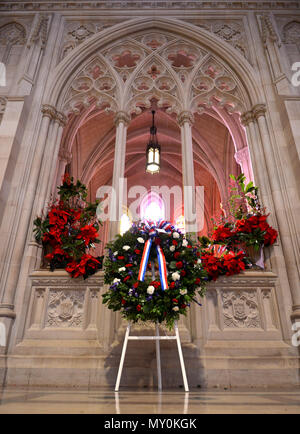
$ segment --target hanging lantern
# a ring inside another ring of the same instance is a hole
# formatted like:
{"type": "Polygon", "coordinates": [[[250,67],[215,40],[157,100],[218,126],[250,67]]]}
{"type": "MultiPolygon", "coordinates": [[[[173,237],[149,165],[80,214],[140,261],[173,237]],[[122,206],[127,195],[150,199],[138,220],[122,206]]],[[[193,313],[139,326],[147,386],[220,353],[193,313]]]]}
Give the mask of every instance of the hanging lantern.
{"type": "Polygon", "coordinates": [[[160,169],[160,146],[158,143],[157,137],[156,132],[157,134],[157,129],[154,124],[154,118],[155,112],[153,109],[152,114],[152,125],[150,128],[150,138],[147,146],[146,157],[146,172],[153,174],[158,173],[159,173],[160,169]]]}

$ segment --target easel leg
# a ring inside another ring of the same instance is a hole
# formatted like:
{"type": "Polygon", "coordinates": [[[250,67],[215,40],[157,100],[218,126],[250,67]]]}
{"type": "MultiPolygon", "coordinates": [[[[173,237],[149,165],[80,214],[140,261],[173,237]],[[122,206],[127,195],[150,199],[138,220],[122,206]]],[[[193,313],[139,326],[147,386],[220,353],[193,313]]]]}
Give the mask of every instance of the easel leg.
{"type": "Polygon", "coordinates": [[[180,338],[179,334],[177,320],[175,323],[175,332],[178,350],[179,357],[180,361],[182,374],[184,385],[185,391],[189,393],[189,389],[187,379],[184,362],[181,345],[180,338]]]}
{"type": "Polygon", "coordinates": [[[128,339],[130,331],[130,322],[127,327],[125,336],[124,341],[121,357],[119,367],[116,383],[115,387],[115,391],[118,392],[122,373],[125,356],[127,347],[128,339]]]}
{"type": "MultiPolygon", "coordinates": [[[[158,385],[158,390],[161,391],[162,389],[162,384],[161,367],[160,348],[160,344],[158,338],[156,341],[156,351],[157,367],[158,385]]],[[[159,324],[157,321],[156,326],[156,336],[159,336],[159,324]]]]}

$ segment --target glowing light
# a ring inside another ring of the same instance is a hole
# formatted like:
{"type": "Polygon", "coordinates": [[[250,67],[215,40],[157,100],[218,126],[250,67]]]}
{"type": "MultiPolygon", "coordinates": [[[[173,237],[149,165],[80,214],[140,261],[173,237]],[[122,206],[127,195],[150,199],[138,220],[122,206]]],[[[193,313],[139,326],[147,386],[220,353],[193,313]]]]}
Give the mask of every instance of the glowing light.
{"type": "Polygon", "coordinates": [[[176,223],[175,223],[178,229],[183,233],[185,233],[185,220],[183,215],[179,216],[176,220],[176,223]]]}
{"type": "Polygon", "coordinates": [[[146,206],[143,218],[150,220],[158,221],[159,219],[163,219],[164,215],[163,216],[163,211],[162,209],[157,202],[150,202],[150,204],[146,206]]]}
{"type": "Polygon", "coordinates": [[[120,224],[120,234],[122,235],[129,230],[131,226],[131,222],[129,216],[127,214],[123,214],[121,217],[120,224]]]}

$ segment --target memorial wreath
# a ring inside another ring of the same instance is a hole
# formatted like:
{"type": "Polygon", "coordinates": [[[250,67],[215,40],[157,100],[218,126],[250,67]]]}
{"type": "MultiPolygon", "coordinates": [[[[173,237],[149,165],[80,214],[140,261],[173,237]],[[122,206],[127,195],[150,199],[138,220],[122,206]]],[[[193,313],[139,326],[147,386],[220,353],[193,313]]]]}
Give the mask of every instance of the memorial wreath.
{"type": "Polygon", "coordinates": [[[107,304],[108,308],[117,311],[121,311],[123,317],[134,322],[140,321],[165,322],[168,327],[172,328],[175,320],[182,314],[186,315],[189,307],[192,302],[200,303],[196,300],[197,294],[204,297],[205,291],[205,283],[209,278],[207,272],[203,269],[200,258],[201,253],[195,244],[167,221],[161,221],[156,224],[152,222],[142,222],[134,225],[124,235],[118,235],[116,239],[107,245],[108,255],[104,263],[105,271],[105,283],[110,285],[109,289],[103,296],[103,303],[107,304]]]}

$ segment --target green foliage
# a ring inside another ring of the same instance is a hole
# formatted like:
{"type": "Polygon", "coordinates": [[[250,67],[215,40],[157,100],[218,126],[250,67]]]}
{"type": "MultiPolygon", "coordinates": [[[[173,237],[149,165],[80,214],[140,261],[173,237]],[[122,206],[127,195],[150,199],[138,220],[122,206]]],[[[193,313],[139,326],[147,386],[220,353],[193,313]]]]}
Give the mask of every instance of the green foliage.
{"type": "Polygon", "coordinates": [[[138,281],[139,268],[145,243],[140,240],[147,241],[147,235],[143,234],[138,227],[134,226],[122,236],[118,235],[115,240],[107,245],[108,255],[104,263],[105,274],[104,279],[106,284],[110,285],[109,289],[103,296],[103,302],[110,309],[114,311],[120,311],[123,317],[130,321],[148,321],[164,323],[172,329],[175,320],[179,319],[180,315],[186,315],[189,304],[193,302],[197,294],[203,297],[205,293],[205,284],[208,279],[206,272],[197,260],[201,252],[188,239],[188,246],[183,245],[184,238],[181,234],[176,240],[175,250],[169,250],[175,240],[171,234],[159,233],[160,244],[165,254],[167,266],[169,289],[163,291],[159,283],[159,276],[157,262],[157,255],[154,241],[151,248],[149,259],[156,267],[156,272],[154,281],[150,270],[146,273],[145,281],[138,281]],[[180,273],[180,281],[175,281],[171,275],[176,272],[180,273]],[[153,294],[146,293],[150,286],[156,286],[153,294]]]}

